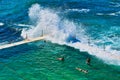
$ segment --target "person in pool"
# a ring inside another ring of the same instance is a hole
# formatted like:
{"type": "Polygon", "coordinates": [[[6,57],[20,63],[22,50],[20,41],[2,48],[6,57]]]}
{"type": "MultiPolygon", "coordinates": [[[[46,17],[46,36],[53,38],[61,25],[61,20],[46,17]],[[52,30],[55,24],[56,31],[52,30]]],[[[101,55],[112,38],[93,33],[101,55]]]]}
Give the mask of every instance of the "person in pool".
{"type": "Polygon", "coordinates": [[[86,59],[86,64],[90,65],[91,59],[89,58],[86,59]]]}
{"type": "Polygon", "coordinates": [[[86,70],[84,70],[80,68],[76,67],[75,69],[79,71],[84,73],[88,73],[88,71],[86,70]]]}
{"type": "Polygon", "coordinates": [[[57,58],[57,60],[62,61],[64,61],[64,56],[57,58]]]}

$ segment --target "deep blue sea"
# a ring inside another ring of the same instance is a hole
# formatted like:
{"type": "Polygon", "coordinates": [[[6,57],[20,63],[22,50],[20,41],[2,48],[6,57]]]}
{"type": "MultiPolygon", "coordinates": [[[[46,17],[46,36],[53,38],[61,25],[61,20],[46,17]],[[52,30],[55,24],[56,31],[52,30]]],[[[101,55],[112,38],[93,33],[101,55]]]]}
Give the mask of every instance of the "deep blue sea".
{"type": "Polygon", "coordinates": [[[0,0],[0,46],[24,40],[26,36],[30,39],[38,37],[43,35],[47,35],[46,36],[45,40],[38,41],[29,43],[8,48],[4,49],[0,49],[0,80],[119,80],[120,78],[120,0],[0,0]],[[90,65],[86,65],[86,59],[88,58],[92,59],[90,65]],[[77,67],[81,69],[89,71],[87,74],[81,71],[76,70],[77,67]],[[65,60],[60,62],[57,58],[64,56],[65,60]]]}

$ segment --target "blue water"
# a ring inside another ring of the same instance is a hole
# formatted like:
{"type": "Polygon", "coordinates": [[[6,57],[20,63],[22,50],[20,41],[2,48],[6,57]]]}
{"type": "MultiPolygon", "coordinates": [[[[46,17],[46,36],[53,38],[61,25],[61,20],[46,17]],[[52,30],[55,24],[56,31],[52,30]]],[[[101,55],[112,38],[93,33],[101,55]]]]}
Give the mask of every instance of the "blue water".
{"type": "Polygon", "coordinates": [[[102,80],[100,79],[107,80],[120,80],[120,67],[119,69],[120,63],[120,21],[119,23],[120,15],[120,1],[118,0],[61,0],[6,0],[0,0],[0,46],[6,44],[15,42],[23,40],[27,32],[29,38],[41,36],[41,30],[44,30],[44,34],[50,34],[49,38],[46,43],[43,41],[33,42],[28,44],[20,45],[16,47],[0,50],[0,80],[30,80],[102,80]],[[75,71],[75,67],[79,67],[89,71],[89,73],[85,74],[76,70],[75,71]],[[92,59],[92,66],[85,65],[85,61],[88,56],[92,59]],[[55,59],[61,55],[66,57],[65,62],[60,62],[55,59]],[[91,45],[94,49],[99,48],[102,52],[95,50],[88,50],[91,45]],[[91,44],[85,48],[83,44],[88,45],[89,42],[91,44]],[[81,45],[82,42],[82,47],[81,45]]]}

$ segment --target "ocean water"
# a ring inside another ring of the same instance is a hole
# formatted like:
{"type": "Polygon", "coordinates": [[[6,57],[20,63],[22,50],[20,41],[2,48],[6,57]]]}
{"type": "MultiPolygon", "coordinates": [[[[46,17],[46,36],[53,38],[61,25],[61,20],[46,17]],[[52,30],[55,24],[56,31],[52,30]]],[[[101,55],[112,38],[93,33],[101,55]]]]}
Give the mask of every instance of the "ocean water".
{"type": "Polygon", "coordinates": [[[0,0],[0,46],[7,44],[24,40],[27,34],[29,38],[35,38],[41,36],[42,34],[47,35],[45,40],[39,41],[34,42],[0,50],[0,80],[119,80],[120,78],[120,25],[119,21],[120,17],[120,1],[118,0],[61,0],[0,0]],[[89,72],[86,74],[80,71],[76,70],[76,66],[82,69],[89,72]],[[86,61],[87,57],[91,59],[91,65],[86,65],[86,61]],[[62,56],[66,59],[63,61],[59,61],[56,59],[62,56]]]}

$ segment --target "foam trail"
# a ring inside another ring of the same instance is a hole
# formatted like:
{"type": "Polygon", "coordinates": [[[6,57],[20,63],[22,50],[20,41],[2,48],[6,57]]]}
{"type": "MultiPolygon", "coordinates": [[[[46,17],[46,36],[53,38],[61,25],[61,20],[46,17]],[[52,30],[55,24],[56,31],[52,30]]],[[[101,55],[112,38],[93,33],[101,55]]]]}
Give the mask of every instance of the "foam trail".
{"type": "Polygon", "coordinates": [[[13,25],[24,27],[34,27],[32,25],[22,24],[15,24],[13,25]]]}
{"type": "Polygon", "coordinates": [[[86,13],[90,11],[90,9],[67,9],[67,11],[73,11],[74,13],[74,11],[78,12],[82,12],[86,13]]]}
{"type": "Polygon", "coordinates": [[[105,13],[96,13],[96,15],[101,15],[112,16],[116,16],[120,15],[120,11],[117,12],[104,14],[105,13]]]}
{"type": "Polygon", "coordinates": [[[64,19],[63,18],[61,22],[61,19],[56,12],[52,11],[51,9],[47,9],[42,7],[38,4],[34,4],[29,10],[29,14],[31,21],[35,22],[34,23],[34,27],[30,28],[32,29],[26,30],[24,28],[21,35],[24,37],[27,35],[25,34],[29,34],[28,37],[33,38],[37,37],[42,35],[42,33],[50,35],[45,39],[49,40],[54,43],[63,44],[73,47],[80,50],[81,51],[85,51],[92,55],[93,55],[99,58],[100,59],[101,59],[108,63],[116,65],[120,65],[120,54],[116,54],[118,53],[117,51],[113,52],[113,50],[105,51],[104,50],[99,48],[95,46],[90,46],[86,44],[84,43],[86,43],[88,38],[85,34],[84,28],[83,30],[80,24],[78,27],[74,22],[64,19]],[[77,40],[76,39],[80,40],[80,42],[78,41],[74,43],[73,44],[73,40],[77,40]],[[67,43],[68,39],[70,39],[69,42],[68,41],[67,43]]]}

